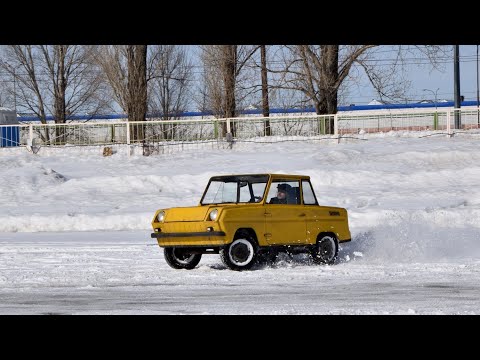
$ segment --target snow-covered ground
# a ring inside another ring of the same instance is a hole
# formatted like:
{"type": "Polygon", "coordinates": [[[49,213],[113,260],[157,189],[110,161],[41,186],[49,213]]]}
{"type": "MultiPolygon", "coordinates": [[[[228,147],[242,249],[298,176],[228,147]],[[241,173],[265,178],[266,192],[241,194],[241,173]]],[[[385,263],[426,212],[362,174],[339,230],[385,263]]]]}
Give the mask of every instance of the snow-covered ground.
{"type": "Polygon", "coordinates": [[[0,149],[0,314],[366,314],[480,314],[480,133],[462,133],[451,138],[441,135],[419,138],[428,133],[390,133],[381,135],[363,135],[362,139],[324,140],[306,142],[256,143],[236,143],[232,149],[212,146],[145,157],[138,151],[130,156],[125,148],[119,148],[113,156],[102,157],[102,148],[41,149],[35,156],[23,149],[0,149]],[[267,172],[309,174],[319,201],[323,204],[348,208],[353,241],[341,246],[338,263],[333,266],[312,265],[304,256],[284,257],[273,267],[258,267],[251,271],[237,272],[226,269],[217,255],[204,255],[198,267],[191,271],[171,269],[164,261],[162,251],[150,237],[150,223],[156,208],[197,204],[210,176],[219,174],[267,172]]]}

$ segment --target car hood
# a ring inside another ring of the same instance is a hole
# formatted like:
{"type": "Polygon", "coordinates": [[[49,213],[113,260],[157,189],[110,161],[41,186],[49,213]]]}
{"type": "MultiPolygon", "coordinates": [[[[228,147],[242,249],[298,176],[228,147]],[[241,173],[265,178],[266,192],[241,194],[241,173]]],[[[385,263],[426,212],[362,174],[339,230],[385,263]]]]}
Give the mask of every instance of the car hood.
{"type": "Polygon", "coordinates": [[[171,208],[166,210],[165,222],[191,221],[202,221],[206,218],[207,214],[213,207],[205,206],[195,206],[193,207],[183,207],[171,208]]]}
{"type": "Polygon", "coordinates": [[[165,209],[166,214],[165,218],[165,222],[192,221],[204,221],[211,210],[216,209],[219,211],[218,217],[220,216],[223,210],[230,208],[236,208],[244,206],[246,207],[251,206],[258,206],[262,204],[256,204],[244,203],[236,204],[230,203],[228,204],[215,204],[199,206],[185,207],[177,207],[173,208],[165,209]]]}

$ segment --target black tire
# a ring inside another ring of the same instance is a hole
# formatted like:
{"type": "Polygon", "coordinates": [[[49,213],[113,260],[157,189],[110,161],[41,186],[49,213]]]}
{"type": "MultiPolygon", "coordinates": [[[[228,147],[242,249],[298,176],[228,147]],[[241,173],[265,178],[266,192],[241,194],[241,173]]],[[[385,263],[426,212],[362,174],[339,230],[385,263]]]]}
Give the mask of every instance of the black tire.
{"type": "Polygon", "coordinates": [[[312,252],[313,261],[318,264],[322,264],[333,265],[337,259],[338,253],[338,242],[335,236],[331,235],[323,235],[317,242],[312,252]]]}
{"type": "Polygon", "coordinates": [[[279,253],[277,249],[270,249],[266,248],[262,252],[258,254],[258,262],[265,265],[269,266],[274,265],[278,257],[279,253]]]}
{"type": "Polygon", "coordinates": [[[164,257],[166,261],[169,266],[175,269],[185,269],[190,270],[196,267],[201,260],[202,254],[193,254],[188,251],[188,249],[184,249],[180,248],[171,247],[169,248],[164,248],[164,257]]]}
{"type": "Polygon", "coordinates": [[[258,256],[258,249],[255,241],[248,233],[241,233],[234,239],[232,243],[220,249],[220,257],[225,266],[232,270],[239,271],[250,269],[256,261],[258,256]]]}

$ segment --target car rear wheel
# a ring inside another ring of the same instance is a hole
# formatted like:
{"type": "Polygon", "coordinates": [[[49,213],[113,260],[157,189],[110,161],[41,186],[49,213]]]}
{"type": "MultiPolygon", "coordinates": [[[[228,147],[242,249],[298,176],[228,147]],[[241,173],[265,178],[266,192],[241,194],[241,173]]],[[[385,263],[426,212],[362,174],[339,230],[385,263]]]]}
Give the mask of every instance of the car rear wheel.
{"type": "Polygon", "coordinates": [[[262,252],[258,254],[258,259],[259,263],[269,266],[273,266],[276,261],[278,257],[279,253],[277,249],[270,249],[266,248],[268,249],[263,249],[263,251],[262,252]]]}
{"type": "Polygon", "coordinates": [[[326,264],[331,265],[335,262],[338,255],[338,242],[335,236],[329,235],[323,235],[318,241],[312,253],[313,261],[318,264],[326,264]]]}
{"type": "Polygon", "coordinates": [[[193,254],[187,249],[177,248],[174,247],[170,248],[164,248],[164,257],[166,261],[169,266],[175,269],[185,269],[190,270],[196,267],[201,260],[202,254],[193,254]]]}
{"type": "Polygon", "coordinates": [[[220,256],[222,261],[229,269],[238,271],[250,269],[255,262],[257,258],[257,247],[255,241],[249,235],[243,234],[237,238],[230,244],[220,250],[220,256]]]}

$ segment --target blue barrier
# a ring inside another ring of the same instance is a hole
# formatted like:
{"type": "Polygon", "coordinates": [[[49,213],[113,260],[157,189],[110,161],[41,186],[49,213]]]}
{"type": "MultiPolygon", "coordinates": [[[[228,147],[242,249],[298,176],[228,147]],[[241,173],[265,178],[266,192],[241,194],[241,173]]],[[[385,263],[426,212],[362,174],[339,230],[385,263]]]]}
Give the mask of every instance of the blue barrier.
{"type": "MultiPolygon", "coordinates": [[[[433,108],[454,107],[454,101],[449,101],[447,102],[427,103],[397,104],[366,105],[338,106],[338,112],[347,111],[378,110],[387,109],[403,109],[426,108],[433,108]]],[[[75,115],[68,118],[70,120],[115,119],[125,119],[128,117],[124,114],[100,114],[90,115],[75,115]]],[[[305,107],[307,108],[295,109],[281,109],[275,108],[270,110],[270,114],[283,113],[290,114],[301,113],[315,113],[314,107],[305,107]]],[[[179,117],[189,117],[210,116],[214,114],[210,111],[206,111],[202,112],[184,112],[176,115],[179,117]]],[[[252,109],[238,112],[243,115],[258,115],[262,114],[262,109],[252,109]]],[[[41,121],[35,116],[22,116],[17,118],[18,121],[41,121]]],[[[477,106],[477,101],[463,101],[460,106],[477,106]]],[[[163,114],[155,113],[147,114],[147,118],[158,118],[163,116],[163,114]]],[[[45,120],[52,121],[55,119],[53,116],[47,116],[45,120]]]]}
{"type": "Polygon", "coordinates": [[[0,126],[1,131],[0,132],[0,147],[8,147],[19,146],[19,137],[20,133],[19,129],[21,129],[17,126],[0,126]]]}

